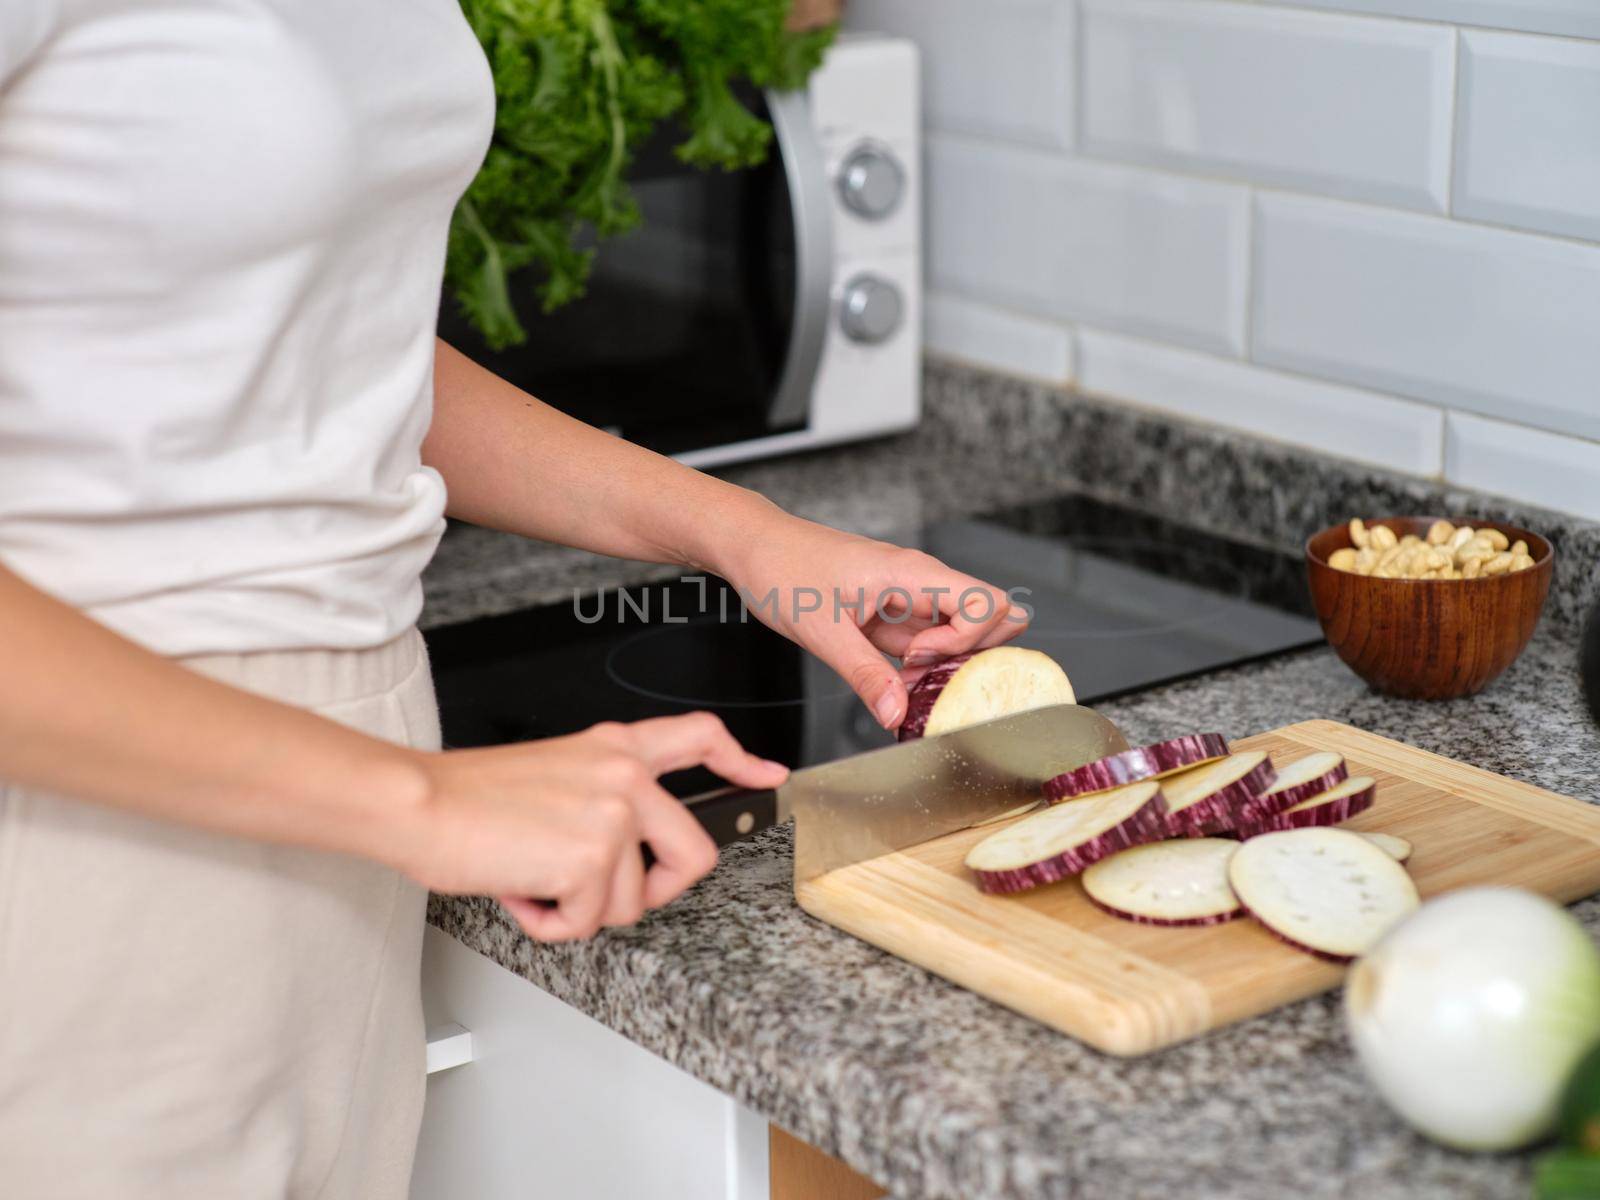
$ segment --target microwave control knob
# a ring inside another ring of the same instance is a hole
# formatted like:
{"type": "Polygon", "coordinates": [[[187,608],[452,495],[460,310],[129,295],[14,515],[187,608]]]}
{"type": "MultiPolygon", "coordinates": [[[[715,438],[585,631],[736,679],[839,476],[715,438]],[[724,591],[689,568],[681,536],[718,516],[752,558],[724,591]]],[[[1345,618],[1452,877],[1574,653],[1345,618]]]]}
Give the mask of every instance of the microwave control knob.
{"type": "Polygon", "coordinates": [[[861,274],[852,278],[843,287],[840,317],[841,328],[849,338],[859,343],[874,344],[883,342],[896,332],[902,322],[904,305],[899,288],[891,282],[871,274],[861,274]]]}
{"type": "Polygon", "coordinates": [[[843,203],[855,214],[869,220],[882,220],[891,215],[900,204],[905,188],[904,171],[895,156],[885,148],[868,143],[855,147],[842,163],[838,177],[838,189],[843,203]]]}

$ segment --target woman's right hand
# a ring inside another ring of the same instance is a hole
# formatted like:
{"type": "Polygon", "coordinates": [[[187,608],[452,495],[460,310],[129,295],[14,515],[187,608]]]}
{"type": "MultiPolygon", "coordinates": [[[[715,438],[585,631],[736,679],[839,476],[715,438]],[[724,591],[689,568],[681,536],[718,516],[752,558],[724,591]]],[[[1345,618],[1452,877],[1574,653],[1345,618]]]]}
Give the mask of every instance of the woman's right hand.
{"type": "Polygon", "coordinates": [[[712,869],[718,857],[714,843],[681,803],[658,784],[659,775],[703,765],[735,785],[764,788],[782,783],[788,769],[744,751],[718,718],[707,712],[628,723],[603,723],[577,734],[500,747],[442,752],[421,756],[427,783],[419,838],[403,867],[434,892],[495,895],[530,936],[541,941],[582,939],[604,927],[633,924],[648,910],[667,903],[712,869]],[[639,844],[649,844],[656,862],[646,872],[639,844]]]}

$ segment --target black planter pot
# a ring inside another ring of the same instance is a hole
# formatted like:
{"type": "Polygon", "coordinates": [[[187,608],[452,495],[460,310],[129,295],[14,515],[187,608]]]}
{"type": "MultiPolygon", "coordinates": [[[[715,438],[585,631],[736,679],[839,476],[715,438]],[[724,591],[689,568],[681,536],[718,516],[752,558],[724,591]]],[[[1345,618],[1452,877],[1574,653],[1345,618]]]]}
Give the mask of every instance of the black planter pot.
{"type": "Polygon", "coordinates": [[[1588,618],[1581,651],[1580,668],[1588,704],[1596,722],[1600,725],[1600,599],[1598,599],[1588,618]]]}

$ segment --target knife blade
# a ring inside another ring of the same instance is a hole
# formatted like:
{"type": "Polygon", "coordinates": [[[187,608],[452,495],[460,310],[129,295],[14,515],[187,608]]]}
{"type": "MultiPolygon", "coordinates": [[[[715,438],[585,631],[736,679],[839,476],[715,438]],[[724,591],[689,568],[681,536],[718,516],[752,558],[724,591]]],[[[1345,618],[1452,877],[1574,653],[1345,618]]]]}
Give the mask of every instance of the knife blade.
{"type": "Polygon", "coordinates": [[[794,876],[796,883],[990,820],[1041,796],[1041,785],[1053,776],[1129,747],[1125,738],[1110,720],[1081,705],[1053,705],[797,770],[776,791],[727,788],[687,798],[684,802],[721,847],[792,818],[795,824],[794,876]]]}

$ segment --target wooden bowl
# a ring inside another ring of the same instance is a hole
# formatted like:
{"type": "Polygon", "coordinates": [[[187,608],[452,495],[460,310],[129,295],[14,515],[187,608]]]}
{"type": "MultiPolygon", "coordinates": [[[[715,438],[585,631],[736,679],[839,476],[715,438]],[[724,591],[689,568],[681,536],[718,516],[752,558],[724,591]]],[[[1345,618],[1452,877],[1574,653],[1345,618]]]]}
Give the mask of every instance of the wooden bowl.
{"type": "MultiPolygon", "coordinates": [[[[1449,517],[1452,524],[1499,530],[1512,542],[1525,540],[1535,565],[1519,572],[1461,580],[1387,579],[1337,570],[1328,565],[1329,555],[1352,544],[1346,523],[1316,533],[1305,545],[1309,582],[1314,608],[1330,645],[1347,665],[1378,691],[1405,698],[1444,699],[1473,695],[1501,674],[1525,648],[1541,614],[1552,579],[1554,554],[1549,541],[1527,530],[1501,523],[1449,517]]],[[[1387,526],[1401,537],[1411,533],[1423,538],[1436,517],[1399,517],[1367,521],[1368,527],[1387,526]]]]}

